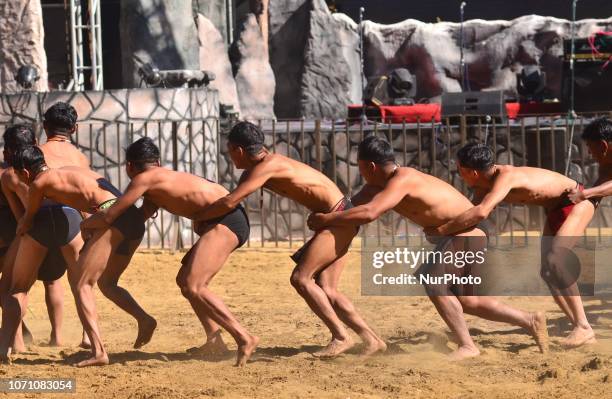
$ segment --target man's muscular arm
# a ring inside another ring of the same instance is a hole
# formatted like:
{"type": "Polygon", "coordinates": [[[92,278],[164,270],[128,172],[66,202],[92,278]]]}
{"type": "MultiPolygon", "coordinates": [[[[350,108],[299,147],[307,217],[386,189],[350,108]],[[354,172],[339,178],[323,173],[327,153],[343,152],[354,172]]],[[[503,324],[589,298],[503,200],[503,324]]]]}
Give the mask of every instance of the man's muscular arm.
{"type": "Polygon", "coordinates": [[[570,190],[568,196],[571,201],[576,204],[584,200],[596,197],[604,197],[612,195],[612,180],[610,180],[601,184],[588,189],[585,189],[582,191],[575,189],[570,190]]]}
{"type": "Polygon", "coordinates": [[[241,201],[249,195],[262,187],[279,169],[271,164],[262,162],[250,170],[243,173],[237,187],[230,193],[214,202],[194,215],[194,221],[205,221],[223,216],[231,211],[239,205],[241,201]]]}
{"type": "Polygon", "coordinates": [[[47,182],[47,178],[42,177],[30,184],[28,192],[28,199],[24,215],[19,220],[16,232],[16,235],[22,235],[28,232],[32,226],[34,217],[39,210],[44,199],[44,192],[47,182]]]}
{"type": "MultiPolygon", "coordinates": [[[[369,223],[374,220],[387,211],[394,208],[404,197],[407,191],[404,181],[401,177],[394,177],[387,183],[386,187],[373,195],[370,201],[363,204],[342,212],[332,212],[327,214],[319,213],[314,213],[309,216],[308,223],[309,227],[313,230],[319,230],[324,227],[329,226],[357,226],[369,223]]],[[[360,198],[366,196],[368,191],[372,193],[372,187],[366,186],[355,196],[359,202],[360,198]]]]}
{"type": "Polygon", "coordinates": [[[23,216],[25,212],[25,208],[16,192],[14,191],[13,186],[14,183],[19,184],[18,178],[14,174],[9,171],[5,171],[2,175],[1,180],[1,185],[2,191],[14,216],[18,220],[23,216]]]}
{"type": "Polygon", "coordinates": [[[496,179],[491,189],[482,199],[479,204],[474,206],[457,217],[429,232],[440,236],[451,235],[467,229],[476,225],[483,220],[487,218],[496,206],[504,200],[504,199],[514,187],[515,178],[510,174],[500,174],[496,179]]]}

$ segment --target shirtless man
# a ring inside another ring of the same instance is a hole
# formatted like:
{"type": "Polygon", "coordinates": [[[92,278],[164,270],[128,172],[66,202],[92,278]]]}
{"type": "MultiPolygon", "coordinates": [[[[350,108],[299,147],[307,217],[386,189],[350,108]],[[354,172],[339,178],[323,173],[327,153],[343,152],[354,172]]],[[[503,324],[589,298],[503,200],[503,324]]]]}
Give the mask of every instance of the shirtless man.
{"type": "Polygon", "coordinates": [[[582,138],[586,143],[590,153],[599,165],[599,177],[594,187],[582,190],[572,189],[568,197],[576,204],[586,200],[591,200],[597,206],[602,198],[608,196],[612,196],[612,120],[605,118],[598,118],[587,125],[582,134],[582,138]]]}
{"type": "MultiPolygon", "coordinates": [[[[15,233],[17,222],[6,198],[2,190],[0,190],[0,272],[1,272],[8,252],[11,244],[15,238],[15,233]]],[[[25,344],[31,342],[33,337],[23,322],[20,331],[16,335],[13,345],[13,352],[21,352],[25,350],[25,344]]],[[[0,163],[0,180],[3,173],[10,168],[6,163],[0,163]]],[[[0,278],[0,297],[3,290],[6,279],[0,278]]],[[[53,334],[53,324],[52,326],[52,336],[53,334]]]]}
{"type": "Polygon", "coordinates": [[[484,144],[469,143],[457,152],[459,173],[468,185],[474,189],[477,204],[444,224],[428,231],[429,234],[442,236],[452,234],[475,225],[487,218],[496,206],[502,202],[518,204],[538,205],[545,208],[547,217],[542,240],[542,264],[541,275],[548,285],[555,300],[574,326],[573,331],[562,341],[562,345],[569,348],[595,342],[594,333],[586,317],[581,298],[575,281],[562,289],[550,278],[563,274],[566,250],[572,247],[585,230],[594,214],[594,205],[588,201],[575,205],[568,199],[568,192],[574,189],[582,190],[582,186],[570,178],[553,171],[537,168],[495,164],[492,150],[484,144]]]}
{"type": "MultiPolygon", "coordinates": [[[[247,122],[240,122],[232,128],[228,138],[228,150],[234,164],[238,169],[245,169],[235,190],[194,215],[195,221],[210,221],[218,218],[235,209],[247,196],[263,187],[297,202],[314,212],[341,212],[351,206],[350,202],[330,179],[318,171],[302,163],[281,155],[269,153],[264,146],[264,133],[256,126],[247,122]]],[[[360,336],[365,345],[362,354],[367,355],[386,350],[386,345],[363,320],[347,297],[338,291],[339,280],[346,261],[346,254],[351,241],[357,230],[351,226],[320,229],[311,240],[292,257],[297,264],[291,275],[291,284],[304,299],[312,310],[328,327],[332,335],[331,342],[315,356],[331,357],[341,354],[353,346],[353,340],[343,324],[343,321],[360,336]]]]}
{"type": "MultiPolygon", "coordinates": [[[[36,216],[37,221],[33,229],[29,231],[25,240],[15,236],[16,223],[11,227],[12,237],[12,242],[6,253],[5,264],[1,281],[1,290],[4,297],[9,286],[18,251],[21,245],[28,245],[27,250],[39,252],[44,260],[38,271],[37,279],[42,280],[45,286],[45,297],[52,328],[49,345],[54,346],[62,345],[61,328],[63,316],[63,288],[59,279],[64,275],[67,262],[76,263],[76,258],[82,245],[82,240],[79,234],[80,215],[74,209],[64,209],[60,205],[47,202],[36,216]]],[[[12,214],[16,218],[23,216],[28,193],[28,187],[20,181],[14,170],[10,167],[2,176],[2,189],[12,214]]],[[[4,134],[5,148],[5,158],[10,164],[14,153],[27,146],[32,146],[36,144],[35,136],[31,127],[27,125],[15,125],[8,128],[4,134]]],[[[15,344],[13,348],[16,352],[23,350],[20,331],[16,331],[15,344]]],[[[6,220],[5,229],[9,227],[11,218],[6,220]]]]}
{"type": "MultiPolygon", "coordinates": [[[[115,261],[114,255],[118,252],[130,257],[144,235],[143,213],[135,207],[131,207],[113,222],[111,228],[82,232],[88,239],[81,252],[76,265],[68,264],[68,275],[76,302],[78,314],[91,343],[93,357],[77,364],[78,367],[108,364],[108,356],[103,346],[98,326],[93,288],[107,266],[115,261]]],[[[63,204],[84,213],[95,213],[112,205],[121,193],[102,177],[91,170],[72,166],[55,169],[50,169],[46,164],[42,151],[37,147],[29,147],[14,155],[13,167],[22,181],[30,186],[25,214],[18,222],[17,234],[22,235],[31,229],[34,217],[45,198],[63,204]]],[[[15,332],[15,321],[19,321],[25,309],[24,294],[31,286],[40,260],[39,255],[32,251],[21,251],[21,247],[13,272],[10,291],[3,315],[3,327],[0,337],[0,358],[8,360],[10,342],[15,332]],[[7,329],[3,328],[6,316],[7,329]]],[[[125,310],[139,320],[139,338],[141,331],[141,319],[149,317],[130,296],[129,300],[117,305],[130,306],[125,310]]],[[[145,341],[149,339],[154,327],[148,329],[145,341]]],[[[124,289],[124,297],[130,295],[124,289]]]]}
{"type": "MultiPolygon", "coordinates": [[[[237,320],[220,298],[208,288],[209,283],[219,271],[231,253],[247,241],[250,229],[246,213],[242,205],[214,220],[196,223],[194,230],[201,236],[185,256],[176,280],[183,294],[189,301],[194,311],[200,320],[207,334],[207,343],[201,348],[203,352],[221,353],[228,350],[222,340],[220,326],[227,330],[236,341],[238,348],[236,366],[244,366],[257,345],[259,338],[250,334],[237,320]]],[[[162,208],[173,214],[191,219],[200,210],[228,194],[227,190],[220,185],[189,173],[177,172],[160,167],[159,150],[151,139],[144,137],[129,146],[126,152],[126,170],[131,182],[122,196],[109,208],[100,212],[83,222],[83,228],[91,229],[108,227],[127,209],[141,197],[157,208],[162,208]]]]}
{"type": "MultiPolygon", "coordinates": [[[[313,229],[357,226],[374,221],[387,211],[392,209],[420,226],[430,228],[441,225],[461,214],[472,206],[469,200],[449,184],[435,177],[408,167],[400,167],[396,164],[393,150],[387,140],[371,135],[360,143],[358,153],[358,166],[366,184],[353,199],[357,206],[342,213],[314,213],[309,216],[308,225],[313,229]]],[[[489,320],[508,323],[526,328],[535,339],[542,353],[547,350],[547,340],[546,319],[543,313],[528,313],[503,304],[492,297],[483,297],[467,295],[463,292],[458,292],[452,287],[447,287],[440,292],[440,287],[426,287],[429,296],[441,316],[457,338],[459,347],[448,356],[453,360],[459,360],[481,354],[470,336],[468,328],[462,313],[467,313],[489,320]]],[[[436,250],[477,250],[474,246],[484,248],[486,241],[485,233],[477,227],[468,227],[439,242],[436,250]]],[[[423,271],[433,270],[437,265],[424,265],[423,271]]],[[[460,268],[453,267],[459,272],[460,268]]]]}

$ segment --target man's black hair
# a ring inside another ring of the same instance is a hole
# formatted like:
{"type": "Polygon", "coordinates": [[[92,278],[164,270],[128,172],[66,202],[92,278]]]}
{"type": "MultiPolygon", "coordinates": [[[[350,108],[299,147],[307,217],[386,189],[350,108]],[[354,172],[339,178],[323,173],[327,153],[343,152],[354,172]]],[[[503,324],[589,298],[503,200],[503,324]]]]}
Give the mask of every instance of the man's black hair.
{"type": "Polygon", "coordinates": [[[375,136],[368,136],[358,145],[358,159],[361,160],[373,162],[377,164],[384,164],[392,162],[395,162],[395,155],[392,146],[386,139],[375,136]]]}
{"type": "Polygon", "coordinates": [[[34,131],[30,125],[24,124],[15,124],[6,129],[3,135],[5,153],[6,157],[5,161],[8,165],[12,165],[12,158],[14,153],[26,147],[32,146],[36,145],[36,139],[34,131]]]}
{"type": "Polygon", "coordinates": [[[242,147],[249,155],[257,155],[264,147],[264,143],[265,139],[264,134],[259,127],[249,122],[243,121],[244,122],[239,122],[233,126],[229,134],[228,141],[233,145],[242,147]]]}
{"type": "Polygon", "coordinates": [[[148,137],[143,137],[128,146],[126,153],[126,161],[131,163],[138,168],[142,169],[145,165],[158,162],[160,159],[160,151],[152,139],[148,137]]]}
{"type": "Polygon", "coordinates": [[[13,163],[13,168],[20,171],[25,170],[35,175],[39,173],[42,168],[46,165],[45,159],[42,151],[39,147],[35,146],[30,146],[19,149],[14,155],[12,159],[13,163]]]}
{"type": "Polygon", "coordinates": [[[67,103],[63,102],[58,102],[46,110],[44,114],[44,123],[49,129],[49,135],[53,136],[56,133],[71,133],[75,129],[78,117],[77,113],[74,107],[67,103]]]}
{"type": "Polygon", "coordinates": [[[457,156],[460,166],[480,171],[485,171],[491,168],[494,164],[494,157],[492,149],[485,144],[477,143],[468,143],[457,151],[457,156]]]}
{"type": "Polygon", "coordinates": [[[597,141],[601,140],[605,141],[612,142],[612,120],[606,117],[602,117],[594,120],[587,125],[584,129],[582,135],[582,139],[592,141],[597,141]]]}

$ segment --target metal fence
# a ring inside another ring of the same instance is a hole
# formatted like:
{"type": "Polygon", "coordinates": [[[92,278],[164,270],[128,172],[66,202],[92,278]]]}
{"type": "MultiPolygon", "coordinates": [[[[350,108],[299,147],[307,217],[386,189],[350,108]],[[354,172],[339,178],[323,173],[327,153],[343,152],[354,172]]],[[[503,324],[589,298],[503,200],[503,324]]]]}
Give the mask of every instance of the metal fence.
{"type": "MultiPolygon", "coordinates": [[[[485,119],[432,121],[419,121],[415,123],[386,124],[370,120],[339,120],[333,121],[311,120],[256,121],[265,132],[266,143],[270,150],[304,162],[327,175],[348,195],[354,194],[364,184],[357,167],[357,145],[367,135],[384,135],[393,145],[398,163],[439,177],[469,196],[470,192],[458,175],[454,158],[457,149],[469,140],[486,141],[494,150],[498,163],[542,167],[564,173],[568,154],[572,124],[571,119],[555,116],[535,116],[500,122],[487,123],[485,119]]],[[[235,169],[226,152],[226,137],[229,126],[214,118],[178,121],[142,121],[112,124],[96,123],[80,124],[73,141],[89,158],[93,168],[122,190],[130,183],[125,170],[124,148],[142,135],[153,138],[159,146],[163,165],[174,170],[183,171],[214,179],[231,190],[236,186],[241,172],[235,169]]],[[[256,192],[244,202],[251,224],[251,237],[245,246],[293,246],[302,243],[312,235],[305,224],[309,211],[299,204],[265,190],[256,192]]],[[[531,236],[542,230],[544,219],[543,208],[501,204],[489,219],[493,235],[509,235],[512,245],[525,245],[531,236]]],[[[147,232],[142,245],[148,248],[177,249],[190,246],[196,239],[191,222],[162,210],[157,218],[147,222],[147,232]]],[[[570,158],[570,177],[591,186],[597,178],[597,167],[580,138],[584,125],[597,115],[580,115],[575,121],[570,158]]],[[[424,241],[420,228],[394,212],[390,212],[361,230],[364,238],[390,235],[401,242],[424,241]]],[[[609,198],[602,202],[590,226],[589,233],[601,237],[610,234],[612,223],[612,205],[609,198]]]]}

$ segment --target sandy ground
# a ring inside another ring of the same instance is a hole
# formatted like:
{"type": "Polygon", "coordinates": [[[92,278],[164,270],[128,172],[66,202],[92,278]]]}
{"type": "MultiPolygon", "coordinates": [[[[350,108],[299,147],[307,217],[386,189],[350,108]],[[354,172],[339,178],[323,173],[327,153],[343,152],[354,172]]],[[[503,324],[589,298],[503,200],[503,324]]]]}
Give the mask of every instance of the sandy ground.
{"type": "MultiPolygon", "coordinates": [[[[140,351],[131,349],[136,333],[136,323],[97,292],[102,331],[112,364],[101,368],[78,369],[70,365],[87,354],[78,348],[81,330],[70,294],[66,290],[65,348],[44,347],[50,329],[44,305],[42,286],[39,282],[32,291],[27,320],[36,340],[27,353],[17,355],[12,366],[0,365],[0,377],[76,378],[77,392],[66,397],[164,398],[221,397],[259,397],[274,398],[315,397],[348,398],[404,397],[503,398],[511,397],[538,398],[612,397],[612,303],[592,298],[585,301],[587,311],[599,337],[598,344],[571,351],[563,351],[553,343],[567,333],[568,327],[550,297],[527,298],[509,297],[503,301],[530,310],[542,309],[548,311],[550,332],[553,344],[550,355],[539,354],[530,338],[517,328],[468,317],[468,322],[482,356],[456,364],[447,363],[445,356],[454,346],[446,340],[444,324],[426,297],[360,297],[359,254],[352,252],[341,286],[369,322],[391,346],[385,355],[362,359],[353,353],[334,360],[317,360],[310,354],[327,343],[329,334],[289,285],[291,265],[287,250],[265,249],[243,249],[233,255],[212,285],[249,330],[261,338],[260,347],[246,368],[233,368],[234,353],[223,359],[204,359],[187,355],[186,349],[203,343],[204,335],[197,319],[174,283],[181,254],[138,253],[121,282],[158,321],[158,329],[151,342],[140,351]]],[[[230,335],[224,334],[225,339],[234,350],[230,335]]],[[[40,397],[31,393],[24,397],[40,397]]]]}

